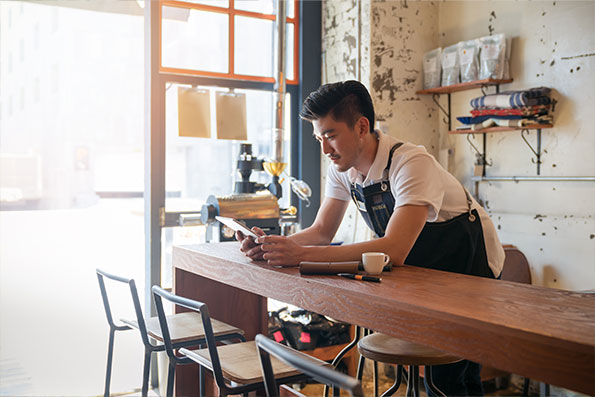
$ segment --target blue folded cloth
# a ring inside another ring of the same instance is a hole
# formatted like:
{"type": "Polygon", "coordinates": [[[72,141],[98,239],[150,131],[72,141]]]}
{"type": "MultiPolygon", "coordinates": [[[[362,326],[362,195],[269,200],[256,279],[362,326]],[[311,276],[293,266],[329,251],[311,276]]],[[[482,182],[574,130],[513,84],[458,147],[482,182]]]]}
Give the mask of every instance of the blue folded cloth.
{"type": "Polygon", "coordinates": [[[491,119],[498,119],[509,120],[520,119],[524,117],[520,115],[484,115],[486,116],[466,117],[457,117],[457,120],[464,124],[470,125],[473,124],[481,123],[486,120],[491,119]]]}
{"type": "Polygon", "coordinates": [[[472,99],[471,102],[472,109],[491,108],[517,108],[529,106],[546,105],[550,104],[551,100],[547,95],[550,93],[551,89],[546,87],[538,87],[527,90],[519,91],[509,91],[496,94],[492,94],[472,99]]]}

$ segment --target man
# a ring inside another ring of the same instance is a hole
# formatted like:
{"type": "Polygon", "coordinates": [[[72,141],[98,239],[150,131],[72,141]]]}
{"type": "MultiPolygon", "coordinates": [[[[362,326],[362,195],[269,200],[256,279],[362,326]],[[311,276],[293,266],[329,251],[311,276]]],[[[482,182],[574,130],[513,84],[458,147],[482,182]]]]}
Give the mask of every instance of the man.
{"type": "MultiPolygon", "coordinates": [[[[267,260],[269,264],[282,266],[297,265],[302,261],[348,261],[359,260],[364,252],[385,252],[395,265],[406,264],[484,277],[499,277],[504,259],[504,253],[493,225],[486,212],[470,196],[458,180],[443,169],[423,147],[403,142],[373,129],[375,118],[372,100],[366,88],[356,80],[322,85],[305,100],[300,117],[313,123],[315,138],[320,142],[323,153],[333,162],[327,172],[326,196],[312,226],[291,236],[265,236],[259,228],[253,228],[260,236],[257,242],[238,233],[236,237],[241,243],[241,250],[253,260],[267,260]],[[329,246],[339,226],[350,200],[353,200],[369,227],[374,230],[378,238],[368,241],[340,246],[329,246]]],[[[448,395],[481,395],[480,366],[465,360],[459,363],[433,367],[433,382],[448,395]]]]}

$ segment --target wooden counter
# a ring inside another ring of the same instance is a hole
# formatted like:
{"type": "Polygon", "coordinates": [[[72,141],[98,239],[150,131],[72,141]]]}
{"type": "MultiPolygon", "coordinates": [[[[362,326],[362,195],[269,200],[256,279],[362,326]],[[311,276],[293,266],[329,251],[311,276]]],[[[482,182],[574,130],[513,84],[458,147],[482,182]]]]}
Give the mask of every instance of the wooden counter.
{"type": "MultiPolygon", "coordinates": [[[[248,340],[259,332],[266,333],[266,296],[341,320],[411,341],[424,344],[499,369],[590,395],[595,395],[595,296],[535,286],[480,278],[409,266],[395,267],[392,272],[383,274],[381,283],[362,282],[333,276],[300,276],[297,268],[274,268],[262,262],[251,262],[240,252],[238,242],[174,247],[175,293],[207,303],[212,316],[247,330],[248,340]]],[[[181,391],[185,389],[176,382],[181,391]]]]}

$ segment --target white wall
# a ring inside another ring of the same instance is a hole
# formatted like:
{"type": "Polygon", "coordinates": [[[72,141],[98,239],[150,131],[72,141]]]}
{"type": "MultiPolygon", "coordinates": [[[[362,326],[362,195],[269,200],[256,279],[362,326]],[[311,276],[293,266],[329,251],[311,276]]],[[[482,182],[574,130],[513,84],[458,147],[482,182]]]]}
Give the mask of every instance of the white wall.
{"type": "MultiPolygon", "coordinates": [[[[360,1],[323,2],[323,82],[355,78],[360,70],[360,80],[370,88],[383,130],[402,139],[423,145],[436,156],[451,148],[453,154],[447,157],[449,170],[473,192],[474,186],[470,179],[475,157],[464,136],[449,136],[442,115],[429,96],[417,96],[414,92],[422,88],[421,63],[423,53],[438,46],[445,46],[464,40],[501,32],[513,37],[511,65],[512,84],[502,86],[502,90],[523,89],[544,85],[554,89],[553,97],[559,101],[555,113],[555,128],[542,131],[542,175],[561,176],[595,176],[595,121],[594,110],[595,78],[593,73],[595,46],[595,1],[512,2],[482,2],[360,1]],[[370,43],[351,39],[358,19],[362,31],[369,31],[370,43]]],[[[480,184],[478,192],[495,223],[502,242],[516,245],[528,256],[535,284],[572,290],[595,289],[595,182],[540,182],[493,182],[480,184]]],[[[531,161],[532,154],[517,132],[487,135],[488,160],[494,165],[487,169],[487,176],[535,175],[536,167],[531,161]]],[[[336,239],[347,241],[369,236],[359,230],[367,228],[351,209],[336,239]]],[[[469,99],[482,94],[478,90],[452,94],[452,116],[469,115],[469,99]]],[[[476,136],[475,144],[481,148],[482,136],[476,136]]],[[[535,145],[535,132],[530,132],[529,141],[535,145]]],[[[327,164],[323,162],[322,172],[323,182],[327,164]]],[[[441,102],[446,106],[446,97],[442,95],[441,102]]]]}
{"type": "MultiPolygon", "coordinates": [[[[495,33],[503,33],[512,37],[511,74],[514,83],[502,86],[501,90],[513,90],[544,86],[554,89],[553,97],[558,101],[554,115],[555,128],[542,131],[542,157],[541,176],[595,176],[595,76],[593,72],[595,64],[595,1],[505,2],[448,2],[439,4],[439,17],[440,45],[444,47],[460,41],[495,33]]],[[[479,196],[484,202],[498,230],[501,242],[517,245],[528,258],[535,284],[571,290],[595,289],[595,182],[535,182],[493,182],[479,184],[479,196]]],[[[531,162],[532,154],[517,131],[487,135],[487,158],[493,165],[485,171],[490,176],[536,175],[536,166],[531,162]]],[[[472,190],[470,178],[475,157],[464,136],[444,136],[442,148],[455,148],[450,170],[472,190]]],[[[469,99],[482,94],[478,90],[452,94],[452,114],[457,115],[469,115],[469,99]]],[[[536,132],[531,132],[528,141],[536,146],[536,132]]],[[[481,148],[481,136],[476,136],[476,145],[481,148]]],[[[440,124],[441,133],[445,133],[447,126],[440,124]]]]}

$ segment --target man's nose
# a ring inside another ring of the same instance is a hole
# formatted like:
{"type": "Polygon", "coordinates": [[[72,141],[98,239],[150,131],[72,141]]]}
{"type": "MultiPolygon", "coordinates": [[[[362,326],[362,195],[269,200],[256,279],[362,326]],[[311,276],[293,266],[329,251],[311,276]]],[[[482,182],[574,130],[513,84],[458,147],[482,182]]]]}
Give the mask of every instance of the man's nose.
{"type": "Polygon", "coordinates": [[[331,153],[333,151],[330,145],[326,139],[323,139],[321,142],[321,146],[322,150],[325,155],[331,153]]]}

